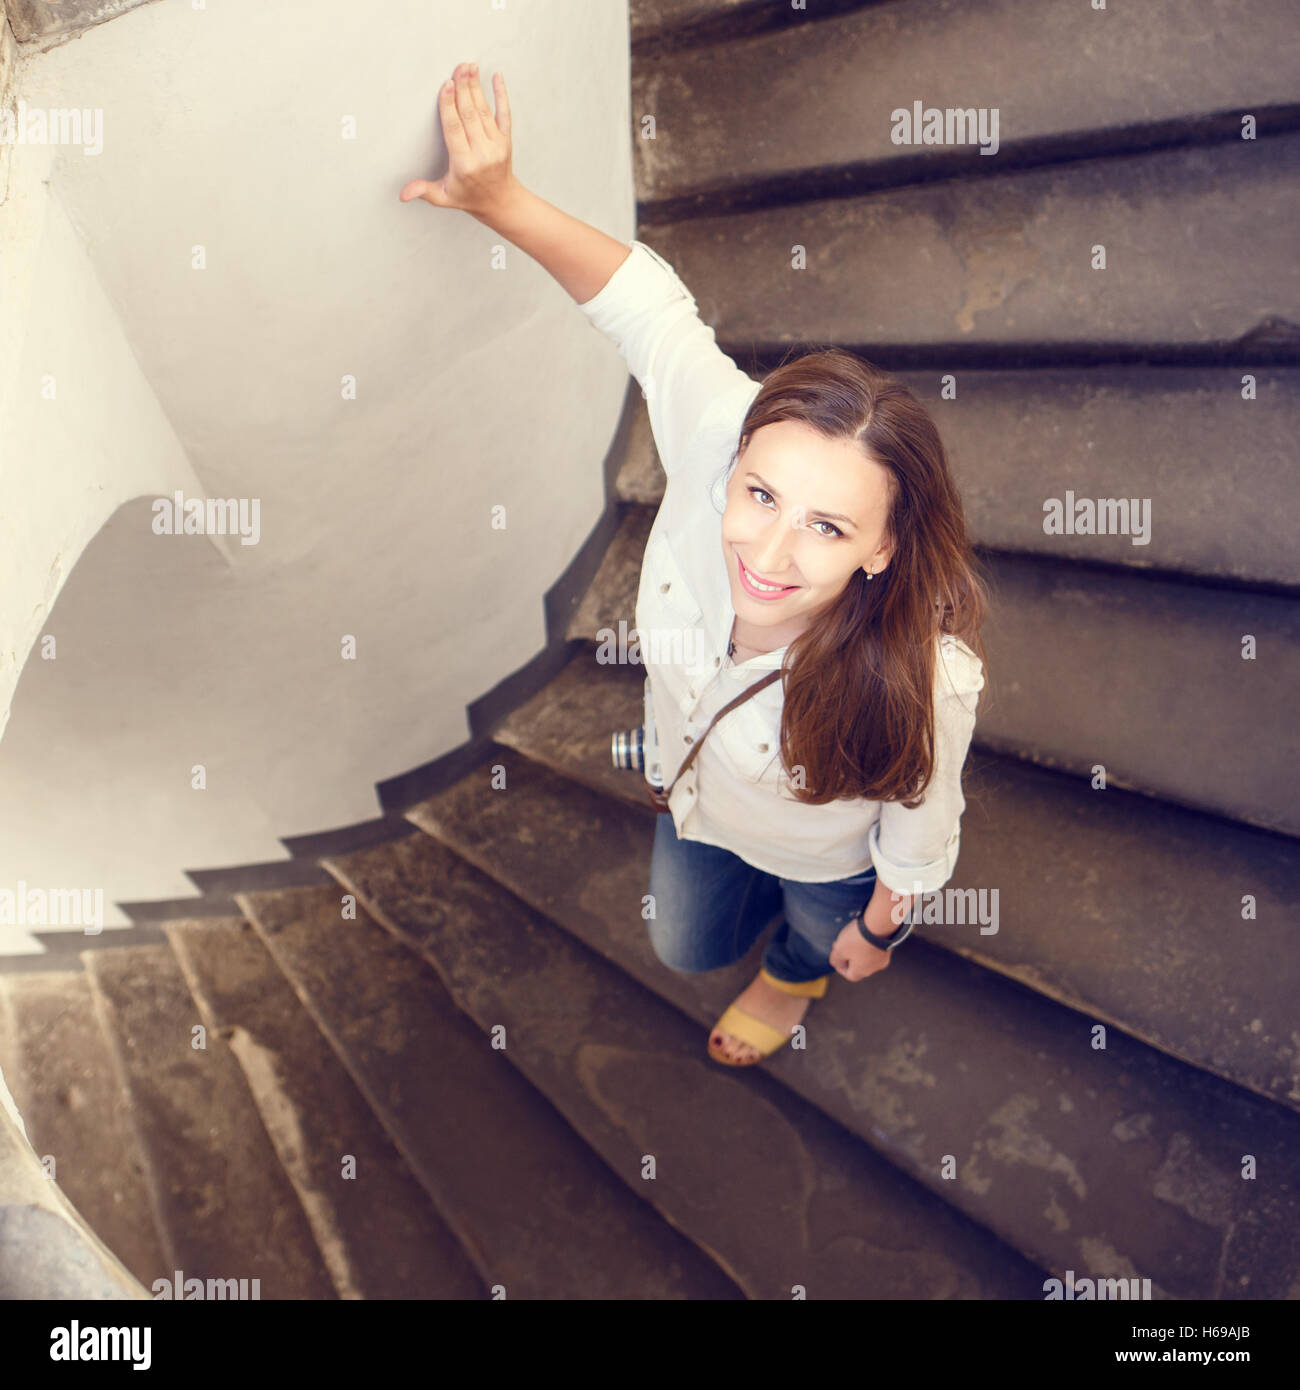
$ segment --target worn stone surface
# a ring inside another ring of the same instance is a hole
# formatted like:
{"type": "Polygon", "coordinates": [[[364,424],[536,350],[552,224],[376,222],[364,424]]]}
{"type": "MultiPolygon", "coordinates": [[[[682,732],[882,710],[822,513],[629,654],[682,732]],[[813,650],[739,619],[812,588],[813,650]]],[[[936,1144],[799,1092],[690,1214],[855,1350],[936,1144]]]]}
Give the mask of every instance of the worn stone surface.
{"type": "MultiPolygon", "coordinates": [[[[1300,370],[1279,368],[1163,368],[1133,364],[1077,370],[957,371],[955,399],[942,399],[944,372],[897,371],[939,426],[974,541],[991,548],[1173,571],[1249,583],[1300,584],[1300,551],[1293,537],[1294,440],[1300,433],[1300,370]],[[1043,523],[1048,498],[1066,503],[1068,492],[1076,499],[1136,499],[1150,523],[1144,544],[1134,544],[1130,535],[1046,534],[1043,523]],[[1256,400],[1242,400],[1243,377],[1252,377],[1256,400]]],[[[657,507],[664,493],[662,468],[647,476],[629,457],[627,481],[619,474],[621,499],[657,507]]]]}
{"type": "Polygon", "coordinates": [[[1295,102],[1300,35],[1290,0],[1153,0],[1104,12],[1082,5],[1043,5],[1040,0],[990,0],[975,6],[959,0],[910,0],[905,4],[882,4],[727,45],[637,60],[633,73],[632,116],[655,115],[656,139],[634,139],[638,192],[645,202],[780,181],[810,167],[918,164],[982,173],[1034,142],[1126,138],[1134,128],[1187,125],[1208,112],[1256,112],[1266,130],[1268,106],[1295,102]],[[925,108],[997,109],[999,154],[984,156],[970,146],[894,144],[892,112],[920,100],[925,108]]]}
{"type": "Polygon", "coordinates": [[[566,635],[569,639],[586,638],[597,640],[600,629],[607,628],[617,637],[621,619],[629,631],[635,624],[635,609],[642,558],[655,510],[636,506],[626,506],[614,539],[602,560],[594,580],[571,619],[566,635]]]}
{"type": "Polygon", "coordinates": [[[168,936],[210,1028],[225,1037],[242,1067],[280,1159],[298,1191],[319,1246],[343,1298],[461,1299],[485,1297],[485,1289],[473,1266],[351,1078],[248,923],[235,918],[169,922],[168,936]],[[345,1159],[352,1165],[352,1176],[344,1174],[345,1159]]]}
{"type": "Polygon", "coordinates": [[[622,1178],[696,1244],[710,1251],[751,1298],[789,1299],[793,1286],[804,1285],[811,1299],[1041,1297],[1044,1274],[969,1223],[817,1111],[761,1075],[723,1071],[705,1058],[699,1029],[682,1015],[427,835],[419,835],[329,861],[330,870],[395,932],[433,964],[463,1010],[485,1031],[505,1027],[508,1055],[622,1178]],[[656,1162],[653,1180],[643,1176],[646,1155],[656,1162]]]}
{"type": "Polygon", "coordinates": [[[1090,779],[1104,766],[1108,783],[1283,833],[1300,834],[1300,804],[1294,770],[1300,763],[1300,733],[1294,715],[1293,692],[1300,688],[1300,606],[1294,599],[1234,589],[1218,589],[1114,572],[1090,571],[1032,558],[1003,555],[989,563],[994,598],[984,636],[988,653],[988,686],[982,696],[976,735],[985,746],[1090,779]],[[1255,639],[1255,659],[1242,659],[1247,635],[1255,639]]]}
{"type": "MultiPolygon", "coordinates": [[[[1276,1101],[1300,1110],[1300,1038],[1296,1037],[1293,973],[1277,965],[1295,959],[1300,918],[1300,843],[1113,789],[1108,791],[976,748],[966,764],[961,856],[949,887],[968,896],[942,899],[954,913],[925,927],[926,939],[960,952],[1072,1007],[1117,1024],[1139,1038],[1276,1101]],[[1249,894],[1254,918],[1243,919],[1243,895],[1249,894]]],[[[637,668],[613,667],[592,680],[589,652],[579,654],[555,681],[518,712],[502,740],[556,773],[619,797],[648,816],[653,812],[628,774],[603,770],[604,743],[593,733],[629,719],[641,685],[637,668]]]]}
{"type": "Polygon", "coordinates": [[[676,47],[685,36],[693,42],[705,37],[711,41],[738,33],[765,29],[784,23],[797,24],[876,1],[872,0],[819,0],[804,10],[766,0],[629,0],[631,41],[638,56],[650,45],[676,47]]]}
{"type": "Polygon", "coordinates": [[[949,887],[968,896],[944,899],[949,920],[924,926],[926,940],[950,947],[1037,990],[1294,1109],[1300,1109],[1300,1032],[1296,1025],[1294,968],[1300,937],[1300,843],[1115,790],[1091,791],[1085,783],[977,752],[968,765],[961,856],[949,887]],[[972,926],[968,907],[984,903],[984,922],[972,926]]]}
{"type": "Polygon", "coordinates": [[[1294,256],[1294,228],[1300,217],[1300,133],[1259,140],[1086,160],[974,179],[953,179],[875,193],[647,227],[640,238],[666,258],[695,296],[702,316],[725,346],[811,342],[941,349],[969,344],[1108,351],[1149,344],[1183,348],[1236,341],[1273,314],[1300,324],[1300,261],[1294,256]],[[792,269],[793,247],[806,247],[807,269],[792,269]],[[1106,248],[1106,269],[1093,269],[1093,246],[1106,248]]]}
{"type": "Polygon", "coordinates": [[[24,1092],[17,1023],[12,1013],[10,993],[0,987],[0,1300],[101,1299],[149,1299],[149,1292],[94,1231],[57,1182],[50,1179],[32,1142],[34,1129],[26,1125],[13,1091],[24,1092]]]}
{"type": "Polygon", "coordinates": [[[736,1298],[740,1291],[716,1266],[623,1185],[538,1092],[457,1008],[431,966],[420,962],[360,907],[354,920],[342,920],[338,885],[239,895],[239,900],[276,960],[489,1286],[504,1285],[507,1298],[568,1299],[639,1298],[736,1298]]]}
{"type": "Polygon", "coordinates": [[[614,768],[610,742],[614,731],[625,731],[643,725],[645,668],[640,664],[598,664],[595,647],[582,647],[559,675],[494,729],[493,738],[597,790],[653,812],[646,795],[644,776],[638,771],[614,768]]]}
{"type": "Polygon", "coordinates": [[[19,42],[33,42],[47,38],[72,35],[125,13],[153,0],[5,0],[14,32],[19,42]]]}
{"type": "Polygon", "coordinates": [[[627,449],[616,479],[616,493],[621,500],[640,504],[657,503],[662,499],[666,479],[653,437],[645,401],[639,395],[635,401],[631,431],[627,449]]]}
{"type": "Polygon", "coordinates": [[[171,1278],[151,1209],[142,1158],[126,1112],[126,1096],[112,1062],[107,1038],[94,1010],[89,985],[78,961],[77,972],[26,973],[0,979],[10,1026],[12,1063],[3,1067],[36,1154],[54,1161],[53,1179],[104,1243],[147,1288],[157,1277],[171,1278]]]}
{"type": "MultiPolygon", "coordinates": [[[[809,1012],[807,1051],[785,1050],[762,1066],[924,1184],[1059,1277],[1069,1268],[1095,1277],[1150,1277],[1155,1296],[1181,1298],[1283,1298],[1300,1280],[1300,1186],[1293,1157],[1300,1143],[1300,1117],[1109,1028],[1100,1049],[1097,1021],[921,940],[894,959],[886,973],[852,985],[837,981],[809,1012]],[[1256,1178],[1242,1177],[1246,1154],[1259,1165],[1256,1178]]],[[[654,958],[639,910],[648,886],[650,826],[635,812],[507,753],[509,793],[472,777],[412,810],[409,817],[707,1029],[755,971],[764,936],[744,961],[720,971],[690,976],[666,969],[654,958]]]]}
{"type": "Polygon", "coordinates": [[[203,1048],[191,1046],[202,1021],[171,949],[162,945],[87,952],[83,958],[129,1097],[131,1116],[145,1160],[166,1256],[185,1279],[259,1279],[261,1299],[332,1299],[336,1294],[296,1194],[278,1160],[235,1058],[221,1038],[206,1029],[203,1048]]]}

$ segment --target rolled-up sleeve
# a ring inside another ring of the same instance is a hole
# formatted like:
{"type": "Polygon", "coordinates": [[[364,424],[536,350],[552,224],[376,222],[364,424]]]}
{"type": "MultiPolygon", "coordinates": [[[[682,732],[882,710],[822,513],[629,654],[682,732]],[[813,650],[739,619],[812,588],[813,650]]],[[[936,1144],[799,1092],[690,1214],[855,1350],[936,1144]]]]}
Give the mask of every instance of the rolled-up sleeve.
{"type": "Polygon", "coordinates": [[[966,805],[961,786],[962,771],[973,735],[977,697],[984,684],[982,663],[964,646],[957,651],[946,641],[940,656],[935,705],[935,754],[933,775],[920,806],[910,809],[897,802],[882,802],[879,819],[868,834],[869,854],[879,880],[895,892],[911,894],[942,889],[954,872],[959,850],[961,817],[966,805]]]}
{"type": "Polygon", "coordinates": [[[643,390],[655,442],[666,474],[671,478],[707,411],[727,392],[754,388],[754,381],[717,345],[714,330],[700,319],[696,302],[669,263],[643,243],[634,240],[629,255],[593,298],[577,306],[594,326],[614,343],[643,390]]]}

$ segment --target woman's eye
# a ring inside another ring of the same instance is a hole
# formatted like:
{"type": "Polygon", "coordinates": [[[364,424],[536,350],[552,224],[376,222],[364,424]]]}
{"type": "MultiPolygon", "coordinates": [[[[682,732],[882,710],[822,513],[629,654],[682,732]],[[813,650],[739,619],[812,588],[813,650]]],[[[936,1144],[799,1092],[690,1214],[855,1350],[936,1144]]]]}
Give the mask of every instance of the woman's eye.
{"type": "MultiPolygon", "coordinates": [[[[813,524],[820,526],[830,527],[830,536],[825,530],[818,533],[828,538],[839,538],[843,533],[833,524],[826,521],[819,521],[813,524]]],[[[750,494],[756,496],[760,493],[762,498],[767,498],[771,500],[771,494],[765,490],[756,486],[751,486],[746,489],[750,494]]],[[[760,505],[765,505],[760,498],[760,505]]]]}

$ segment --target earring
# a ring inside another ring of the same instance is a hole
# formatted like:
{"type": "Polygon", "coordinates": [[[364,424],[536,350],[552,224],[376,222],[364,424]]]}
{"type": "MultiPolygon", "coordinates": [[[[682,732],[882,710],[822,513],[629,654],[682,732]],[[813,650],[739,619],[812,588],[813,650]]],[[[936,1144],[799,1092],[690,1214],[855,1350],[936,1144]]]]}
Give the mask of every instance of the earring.
{"type": "Polygon", "coordinates": [[[867,574],[867,578],[869,582],[874,576],[873,570],[868,569],[867,574]]]}

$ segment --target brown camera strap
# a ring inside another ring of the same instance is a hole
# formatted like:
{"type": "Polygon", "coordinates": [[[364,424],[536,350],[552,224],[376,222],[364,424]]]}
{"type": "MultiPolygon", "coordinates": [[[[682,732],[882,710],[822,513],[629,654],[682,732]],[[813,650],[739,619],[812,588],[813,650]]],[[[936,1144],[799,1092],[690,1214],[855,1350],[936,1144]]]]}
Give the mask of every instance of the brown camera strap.
{"type": "Polygon", "coordinates": [[[689,768],[697,755],[704,740],[717,722],[726,714],[756,694],[783,674],[782,669],[778,667],[763,678],[753,684],[723,707],[717,712],[704,732],[695,742],[669,787],[660,793],[665,803],[675,787],[676,783],[689,768]]]}

